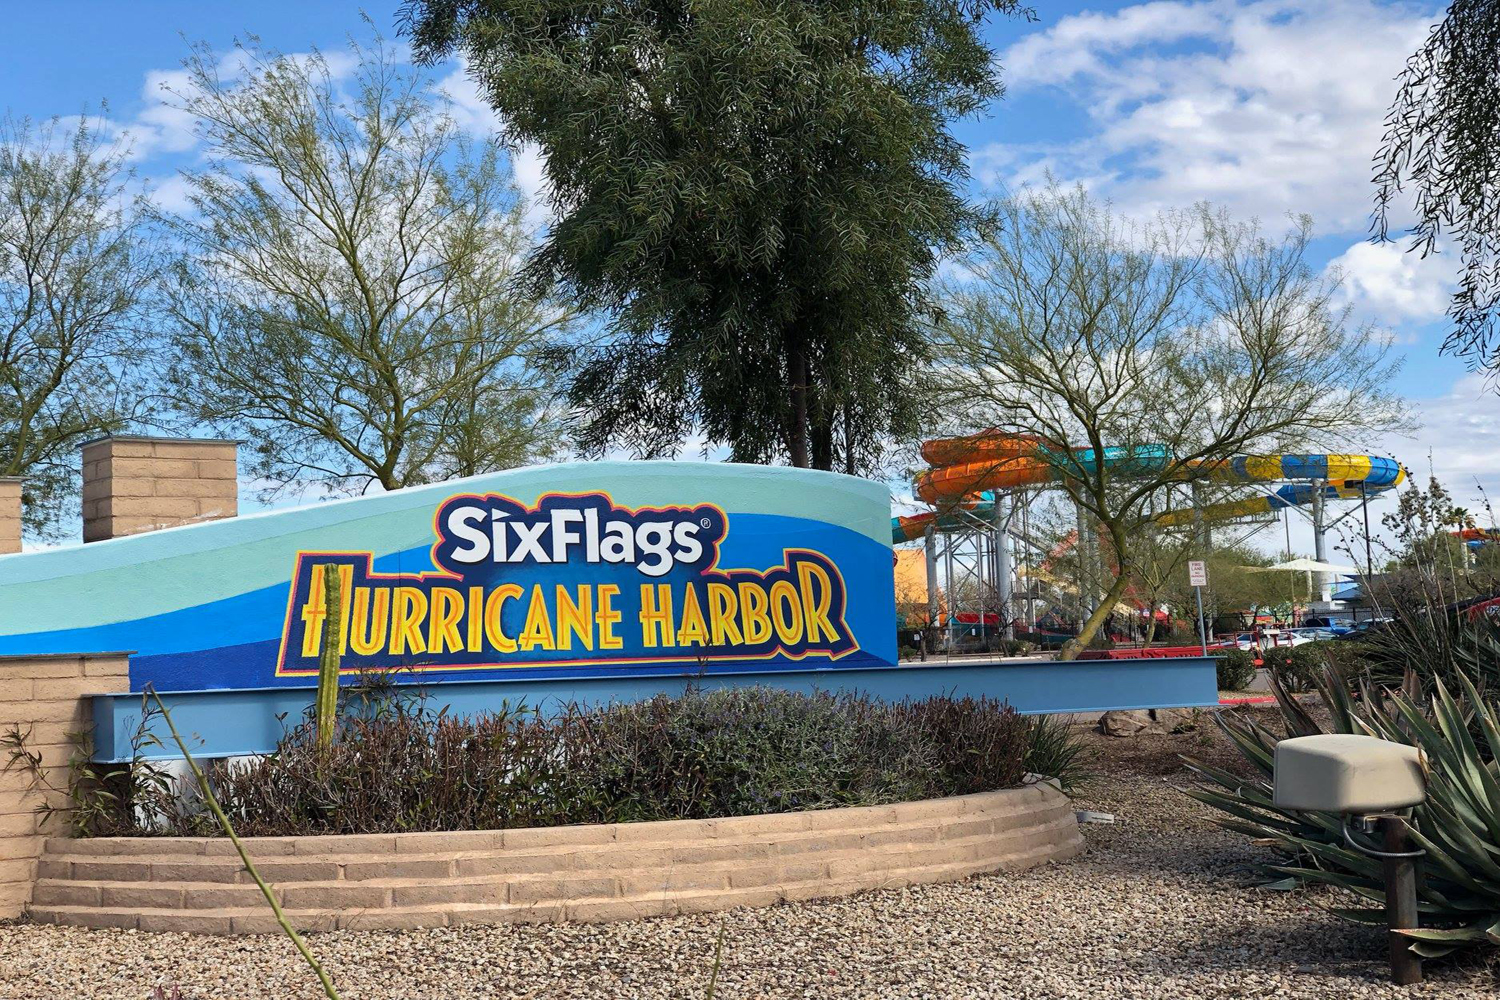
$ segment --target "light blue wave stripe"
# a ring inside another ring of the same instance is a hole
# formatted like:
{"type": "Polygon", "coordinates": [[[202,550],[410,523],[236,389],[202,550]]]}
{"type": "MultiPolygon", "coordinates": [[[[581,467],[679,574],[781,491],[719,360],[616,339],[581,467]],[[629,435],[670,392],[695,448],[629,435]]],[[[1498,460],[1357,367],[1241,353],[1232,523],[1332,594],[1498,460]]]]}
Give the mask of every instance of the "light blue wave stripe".
{"type": "Polygon", "coordinates": [[[878,483],[834,473],[727,463],[663,462],[596,462],[531,467],[387,493],[261,513],[66,548],[0,556],[0,635],[83,627],[141,618],[207,603],[285,582],[290,571],[286,553],[300,549],[342,549],[391,553],[431,543],[433,511],[446,496],[467,492],[499,492],[533,504],[543,493],[607,491],[618,504],[631,507],[714,503],[728,510],[809,518],[837,524],[889,546],[889,491],[878,483]]]}

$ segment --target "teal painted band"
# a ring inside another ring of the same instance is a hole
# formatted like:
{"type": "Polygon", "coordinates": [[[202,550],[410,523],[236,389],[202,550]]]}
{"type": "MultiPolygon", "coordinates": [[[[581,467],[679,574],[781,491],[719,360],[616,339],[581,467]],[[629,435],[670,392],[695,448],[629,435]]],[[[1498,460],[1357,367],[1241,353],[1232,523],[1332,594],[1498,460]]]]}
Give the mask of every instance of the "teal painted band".
{"type": "Polygon", "coordinates": [[[432,542],[431,511],[443,497],[461,493],[501,492],[527,503],[558,489],[604,489],[620,504],[633,507],[709,502],[735,512],[811,517],[844,527],[889,546],[888,490],[871,481],[829,472],[727,463],[663,462],[594,462],[536,466],[368,496],[332,501],[162,530],[78,546],[0,556],[0,636],[83,627],[149,616],[222,599],[286,581],[288,551],[306,548],[398,552],[432,542]]]}
{"type": "MultiPolygon", "coordinates": [[[[448,707],[450,715],[464,716],[524,704],[549,714],[570,701],[586,706],[640,701],[661,694],[679,697],[687,687],[714,689],[766,686],[799,692],[859,692],[887,702],[943,695],[983,697],[1005,700],[1023,714],[1088,713],[1117,710],[1214,706],[1219,702],[1214,658],[1186,657],[1131,661],[1049,661],[1021,660],[929,666],[913,665],[851,669],[742,670],[703,676],[689,673],[448,682],[430,687],[430,708],[448,707]]],[[[180,731],[190,738],[192,752],[205,758],[265,753],[275,748],[286,727],[296,725],[312,703],[315,689],[301,687],[250,690],[182,691],[162,694],[180,731]]],[[[142,696],[94,695],[96,761],[129,761],[141,718],[142,696]]],[[[180,754],[146,742],[144,756],[167,760],[180,754]]]]}

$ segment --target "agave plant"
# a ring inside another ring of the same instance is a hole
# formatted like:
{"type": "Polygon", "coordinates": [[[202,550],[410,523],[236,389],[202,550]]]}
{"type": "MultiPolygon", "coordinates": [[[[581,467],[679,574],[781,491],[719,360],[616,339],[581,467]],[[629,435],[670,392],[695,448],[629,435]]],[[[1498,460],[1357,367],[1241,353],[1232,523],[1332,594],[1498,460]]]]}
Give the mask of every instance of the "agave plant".
{"type": "MultiPolygon", "coordinates": [[[[1379,690],[1366,678],[1356,693],[1331,669],[1315,685],[1331,719],[1327,731],[1364,734],[1416,746],[1424,752],[1428,771],[1427,800],[1413,810],[1408,824],[1416,844],[1425,852],[1418,862],[1418,928],[1399,932],[1412,939],[1412,951],[1432,958],[1475,943],[1500,944],[1500,776],[1492,749],[1500,746],[1500,703],[1484,699],[1468,677],[1458,672],[1456,693],[1437,678],[1426,695],[1419,679],[1409,674],[1400,688],[1379,690]]],[[[1337,914],[1366,923],[1385,923],[1382,862],[1347,845],[1340,815],[1278,809],[1272,802],[1275,745],[1280,738],[1315,734],[1326,730],[1272,677],[1284,731],[1281,737],[1247,716],[1219,712],[1217,723],[1260,774],[1249,779],[1198,761],[1185,762],[1202,782],[1188,794],[1226,814],[1220,824],[1285,851],[1286,862],[1266,867],[1278,876],[1278,888],[1311,881],[1341,887],[1363,898],[1370,905],[1336,909],[1337,914]]]]}

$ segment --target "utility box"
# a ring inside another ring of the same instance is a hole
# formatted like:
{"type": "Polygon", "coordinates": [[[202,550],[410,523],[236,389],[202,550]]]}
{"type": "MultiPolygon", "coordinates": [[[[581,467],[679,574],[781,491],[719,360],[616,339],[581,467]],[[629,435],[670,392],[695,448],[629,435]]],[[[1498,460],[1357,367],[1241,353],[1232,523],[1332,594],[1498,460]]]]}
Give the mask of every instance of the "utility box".
{"type": "Polygon", "coordinates": [[[1421,751],[1414,747],[1363,735],[1347,734],[1323,734],[1282,740],[1275,748],[1273,803],[1279,808],[1363,815],[1402,809],[1419,804],[1425,797],[1425,777],[1421,751]]]}

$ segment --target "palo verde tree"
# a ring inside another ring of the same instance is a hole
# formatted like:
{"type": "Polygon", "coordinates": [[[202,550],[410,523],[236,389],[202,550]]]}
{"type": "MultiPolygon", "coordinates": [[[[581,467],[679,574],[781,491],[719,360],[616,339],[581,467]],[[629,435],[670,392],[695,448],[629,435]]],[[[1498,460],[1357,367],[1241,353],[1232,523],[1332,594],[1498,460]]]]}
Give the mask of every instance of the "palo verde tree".
{"type": "Polygon", "coordinates": [[[1058,486],[1098,533],[1104,550],[1096,606],[1065,656],[1087,644],[1123,596],[1137,568],[1137,538],[1149,527],[1171,523],[1171,509],[1193,509],[1190,492],[1195,483],[1205,495],[1218,487],[1204,475],[1212,464],[1242,453],[1271,453],[1354,439],[1372,428],[1390,428],[1403,418],[1400,400],[1392,392],[1386,340],[1368,328],[1351,328],[1331,303],[1336,286],[1313,273],[1305,258],[1311,224],[1305,219],[1279,241],[1206,210],[1165,215],[1131,226],[1082,192],[1051,189],[1023,193],[999,207],[1000,225],[970,263],[969,279],[954,283],[947,321],[940,326],[934,403],[962,430],[989,428],[1036,436],[1053,451],[1063,476],[1058,486]]]}
{"type": "Polygon", "coordinates": [[[1377,207],[1375,225],[1377,239],[1387,239],[1391,212],[1409,187],[1415,195],[1416,222],[1412,229],[1413,247],[1425,255],[1435,250],[1440,237],[1454,242],[1464,263],[1449,312],[1453,325],[1443,347],[1493,376],[1500,375],[1500,54],[1500,0],[1454,0],[1421,49],[1411,56],[1399,79],[1399,90],[1388,114],[1384,139],[1376,158],[1377,207]]]}
{"type": "Polygon", "coordinates": [[[988,12],[1025,13],[1014,0],[921,0],[892,4],[764,0],[638,0],[609,4],[538,0],[410,0],[403,14],[418,56],[431,61],[458,51],[503,122],[507,140],[537,144],[544,158],[555,221],[525,269],[533,290],[561,286],[582,307],[611,317],[605,337],[566,356],[569,398],[582,417],[581,444],[590,452],[621,444],[645,456],[675,453],[690,432],[729,446],[735,460],[854,470],[872,466],[882,439],[910,431],[918,417],[909,387],[927,351],[921,328],[933,313],[928,289],[939,255],[955,248],[977,219],[960,191],[968,173],[964,148],[948,131],[953,120],[976,113],[1001,90],[981,27],[988,12]]]}
{"type": "Polygon", "coordinates": [[[119,430],[145,412],[145,388],[138,377],[147,342],[139,309],[158,265],[137,204],[128,192],[127,149],[104,139],[86,120],[68,129],[55,121],[38,127],[25,120],[0,121],[0,476],[24,476],[23,517],[26,530],[45,534],[55,527],[67,501],[77,495],[79,445],[88,438],[119,430]]]}
{"type": "Polygon", "coordinates": [[[464,140],[426,76],[403,64],[378,40],[372,49],[351,44],[352,73],[340,79],[321,54],[293,57],[246,47],[228,77],[216,55],[199,46],[185,63],[189,82],[175,95],[212,155],[205,169],[187,174],[192,212],[161,218],[186,251],[167,284],[164,302],[173,329],[164,380],[179,408],[190,418],[249,438],[255,474],[275,489],[308,484],[343,492],[390,489],[513,466],[551,452],[561,432],[549,412],[535,357],[566,327],[567,313],[548,300],[515,289],[511,280],[529,239],[522,222],[520,199],[495,149],[475,150],[464,140]]]}

